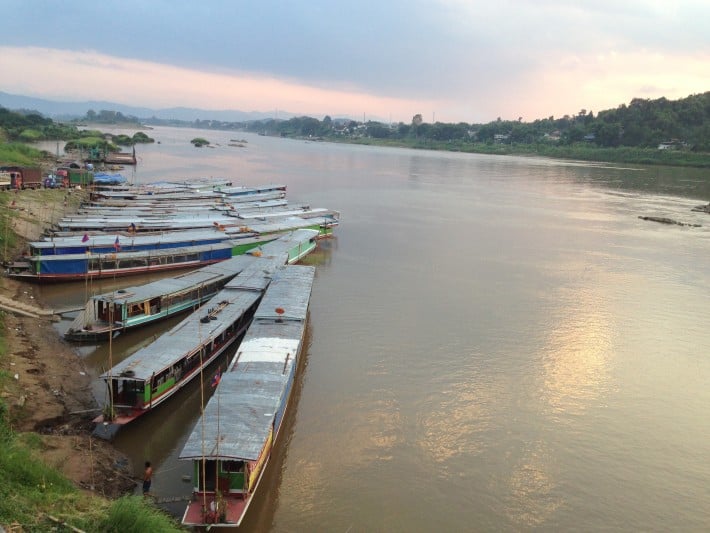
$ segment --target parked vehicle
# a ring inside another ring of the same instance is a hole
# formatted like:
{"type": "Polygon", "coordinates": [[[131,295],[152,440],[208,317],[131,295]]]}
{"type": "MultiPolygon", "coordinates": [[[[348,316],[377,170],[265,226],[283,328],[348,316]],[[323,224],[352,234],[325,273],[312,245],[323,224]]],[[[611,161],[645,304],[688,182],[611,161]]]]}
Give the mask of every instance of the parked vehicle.
{"type": "Polygon", "coordinates": [[[54,175],[48,175],[44,180],[43,184],[45,188],[52,188],[50,189],[66,187],[66,185],[64,181],[61,177],[54,175]]]}
{"type": "Polygon", "coordinates": [[[11,188],[12,179],[11,176],[11,172],[0,169],[0,190],[7,190],[11,188]]]}
{"type": "Polygon", "coordinates": [[[7,189],[34,189],[41,188],[43,184],[41,169],[32,167],[6,166],[0,168],[0,176],[5,178],[9,175],[9,186],[6,179],[0,179],[0,187],[7,189]]]}

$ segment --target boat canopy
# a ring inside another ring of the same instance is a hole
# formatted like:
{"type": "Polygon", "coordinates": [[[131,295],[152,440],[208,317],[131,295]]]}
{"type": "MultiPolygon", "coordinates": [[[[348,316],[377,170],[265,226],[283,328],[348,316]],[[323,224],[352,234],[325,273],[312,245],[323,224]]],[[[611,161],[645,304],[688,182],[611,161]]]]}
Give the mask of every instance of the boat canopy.
{"type": "Polygon", "coordinates": [[[289,384],[293,378],[300,352],[315,268],[307,266],[289,266],[278,270],[269,286],[230,368],[223,374],[217,389],[206,407],[201,421],[196,424],[180,455],[179,459],[198,459],[203,458],[227,460],[257,460],[274,425],[276,415],[289,393],[289,384]]]}
{"type": "Polygon", "coordinates": [[[147,381],[154,375],[170,367],[216,338],[242,317],[253,304],[258,301],[271,280],[271,275],[277,265],[285,263],[284,259],[265,258],[247,268],[243,271],[210,300],[210,304],[193,313],[157,339],[101,375],[103,380],[125,378],[147,381]],[[220,306],[219,312],[212,315],[213,319],[203,320],[209,314],[212,303],[220,306]]]}

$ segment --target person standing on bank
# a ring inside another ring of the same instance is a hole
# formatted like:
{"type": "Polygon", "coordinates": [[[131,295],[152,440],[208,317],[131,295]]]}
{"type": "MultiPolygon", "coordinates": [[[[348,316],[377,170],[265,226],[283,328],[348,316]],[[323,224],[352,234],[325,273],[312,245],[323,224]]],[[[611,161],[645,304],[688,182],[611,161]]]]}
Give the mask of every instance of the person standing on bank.
{"type": "Polygon", "coordinates": [[[153,471],[150,460],[145,462],[145,467],[143,479],[143,494],[145,495],[149,493],[152,481],[152,477],[153,471]]]}

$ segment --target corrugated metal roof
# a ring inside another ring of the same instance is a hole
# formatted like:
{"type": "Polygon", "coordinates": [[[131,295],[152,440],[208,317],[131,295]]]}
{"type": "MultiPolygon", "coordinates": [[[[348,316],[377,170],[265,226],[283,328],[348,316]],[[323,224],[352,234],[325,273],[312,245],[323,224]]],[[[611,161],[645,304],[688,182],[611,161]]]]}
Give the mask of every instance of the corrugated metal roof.
{"type": "Polygon", "coordinates": [[[110,376],[116,377],[132,371],[131,377],[140,380],[149,380],[154,373],[158,373],[189,354],[195,352],[202,345],[209,342],[225,330],[242,316],[260,297],[260,292],[251,290],[227,289],[220,291],[211,301],[225,304],[216,315],[216,319],[204,323],[200,320],[208,311],[205,307],[189,316],[169,331],[161,336],[149,345],[142,348],[101,376],[104,380],[110,376]]]}
{"type": "Polygon", "coordinates": [[[290,266],[278,269],[262,301],[232,364],[228,371],[224,373],[215,393],[206,407],[202,419],[197,422],[180,455],[181,459],[213,458],[257,460],[272,427],[275,414],[286,391],[293,365],[297,363],[301,351],[308,304],[315,271],[314,267],[290,266]],[[284,315],[274,312],[277,308],[294,310],[292,318],[284,320],[284,315]]]}
{"type": "MultiPolygon", "coordinates": [[[[212,239],[225,239],[230,238],[225,232],[214,229],[192,231],[188,230],[173,232],[166,231],[158,235],[140,235],[131,236],[119,235],[119,241],[122,246],[137,246],[159,243],[169,244],[183,242],[191,242],[212,239]]],[[[82,236],[62,237],[53,237],[52,240],[30,242],[31,247],[41,249],[49,249],[57,247],[75,246],[79,247],[96,246],[113,246],[117,235],[113,234],[103,234],[101,235],[91,235],[86,242],[82,242],[82,236]]]]}
{"type": "Polygon", "coordinates": [[[240,255],[219,263],[213,264],[195,271],[189,272],[170,278],[161,279],[144,285],[130,287],[91,297],[96,301],[118,302],[128,304],[142,302],[147,300],[181,292],[192,288],[196,288],[219,279],[234,276],[258,259],[250,255],[240,255]]]}
{"type": "Polygon", "coordinates": [[[242,255],[189,272],[137,286],[130,287],[94,296],[92,299],[97,301],[118,302],[126,304],[141,302],[149,299],[180,292],[208,283],[220,278],[225,278],[236,275],[258,259],[252,255],[257,249],[265,257],[280,258],[292,248],[300,243],[307,242],[319,233],[315,230],[298,230],[282,236],[242,255]]]}
{"type": "MultiPolygon", "coordinates": [[[[109,375],[118,376],[128,371],[132,372],[131,377],[140,380],[146,380],[188,354],[194,352],[203,344],[211,341],[236,321],[261,297],[263,292],[269,284],[277,268],[286,262],[286,252],[267,256],[255,257],[256,261],[247,266],[203,307],[189,316],[149,345],[142,348],[101,376],[105,380],[109,375]],[[213,316],[217,318],[205,323],[201,320],[212,305],[220,306],[223,302],[224,306],[213,316]]],[[[316,230],[300,230],[283,238],[282,244],[288,248],[297,245],[299,240],[313,238],[316,230]]]]}
{"type": "MultiPolygon", "coordinates": [[[[32,256],[31,259],[45,261],[68,261],[85,260],[92,257],[101,258],[111,258],[115,255],[117,259],[143,258],[146,257],[160,257],[185,254],[205,252],[213,250],[222,250],[232,248],[234,242],[229,240],[218,243],[204,245],[179,247],[163,249],[122,252],[98,253],[91,254],[83,253],[58,255],[32,256]]],[[[253,242],[263,242],[263,239],[258,238],[254,238],[253,242]]],[[[240,244],[245,241],[239,241],[240,244]]]]}

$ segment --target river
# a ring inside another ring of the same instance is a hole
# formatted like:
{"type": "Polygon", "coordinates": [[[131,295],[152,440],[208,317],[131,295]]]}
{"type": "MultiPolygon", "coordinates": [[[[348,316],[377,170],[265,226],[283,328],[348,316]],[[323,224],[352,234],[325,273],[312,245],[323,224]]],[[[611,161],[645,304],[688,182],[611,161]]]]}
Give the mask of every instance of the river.
{"type": "MultiPolygon", "coordinates": [[[[710,329],[705,321],[710,281],[710,215],[690,211],[710,199],[709,171],[608,165],[531,158],[419,151],[280,139],[233,132],[159,128],[146,132],[160,143],[137,146],[138,166],[121,171],[133,183],[200,177],[227,177],[243,185],[287,184],[289,201],[341,211],[341,226],[307,262],[316,266],[305,360],[295,391],[295,401],[267,475],[241,529],[245,531],[660,531],[701,531],[710,526],[710,360],[703,349],[710,344],[710,329]],[[668,225],[642,220],[638,216],[667,217],[702,227],[668,225]],[[188,141],[196,136],[208,139],[213,148],[194,148],[188,141]]],[[[159,498],[189,496],[190,464],[176,459],[199,416],[200,394],[197,384],[119,434],[115,445],[131,457],[138,475],[146,458],[155,464],[153,491],[159,498]]],[[[80,353],[95,376],[107,365],[109,353],[115,364],[176,321],[115,338],[110,347],[83,346],[80,353]]],[[[42,286],[42,298],[49,303],[83,303],[89,293],[112,290],[112,283],[42,286]]],[[[179,517],[185,504],[167,503],[166,510],[179,517]]],[[[69,326],[69,317],[56,325],[59,334],[69,326]]],[[[136,285],[130,278],[117,283],[136,285]]]]}

